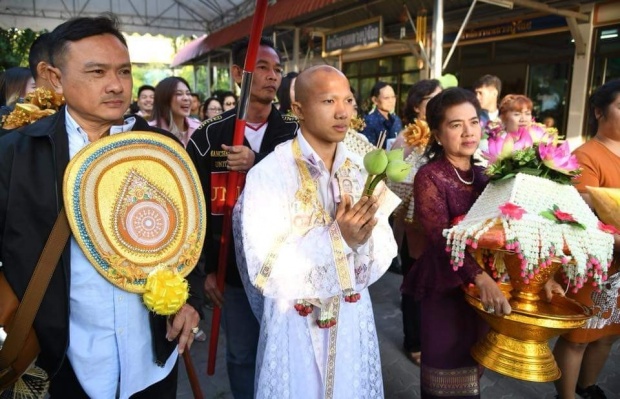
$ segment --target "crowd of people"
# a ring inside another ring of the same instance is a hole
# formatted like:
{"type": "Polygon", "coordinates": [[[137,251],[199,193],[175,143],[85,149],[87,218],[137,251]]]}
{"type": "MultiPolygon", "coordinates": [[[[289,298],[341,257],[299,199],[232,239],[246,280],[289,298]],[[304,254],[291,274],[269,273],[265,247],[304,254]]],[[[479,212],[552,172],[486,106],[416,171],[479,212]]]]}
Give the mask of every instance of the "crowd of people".
{"type": "MultiPolygon", "coordinates": [[[[3,130],[0,142],[0,255],[1,269],[18,297],[22,297],[61,207],[63,174],[71,158],[83,148],[105,136],[134,131],[160,132],[184,146],[197,172],[207,202],[207,233],[198,264],[190,276],[190,299],[172,319],[156,315],[145,309],[137,294],[122,291],[98,275],[72,237],[64,252],[34,322],[42,350],[36,363],[49,374],[51,398],[172,398],[176,396],[178,354],[188,349],[194,340],[206,340],[206,334],[197,328],[206,300],[222,309],[228,377],[234,398],[379,398],[384,396],[378,341],[368,288],[397,260],[402,270],[401,306],[403,321],[403,354],[420,367],[422,398],[479,398],[482,369],[469,350],[490,328],[465,301],[462,285],[476,285],[484,307],[499,317],[510,314],[512,308],[493,277],[467,252],[462,267],[453,271],[443,233],[458,216],[465,215],[489,182],[479,155],[486,149],[485,126],[497,124],[510,133],[533,124],[533,101],[520,92],[502,95],[501,80],[493,75],[482,76],[471,89],[444,87],[438,79],[424,79],[411,86],[399,118],[394,87],[379,80],[368,94],[374,107],[365,115],[358,115],[357,101],[343,72],[325,64],[285,75],[282,57],[270,39],[261,39],[249,96],[243,145],[233,145],[238,97],[232,92],[222,92],[203,100],[182,77],[170,76],[153,85],[139,86],[134,102],[129,51],[114,17],[77,17],[40,36],[31,47],[30,67],[5,70],[0,81],[0,114],[7,115],[37,86],[63,94],[65,105],[56,113],[16,130],[3,130]],[[384,187],[371,196],[362,191],[367,175],[361,155],[343,143],[356,115],[366,122],[358,132],[368,143],[388,149],[404,148],[405,159],[415,163],[397,213],[398,197],[384,187]],[[223,192],[229,171],[241,172],[232,230],[223,293],[217,285],[219,251],[225,216],[223,192]],[[408,125],[425,121],[430,133],[428,140],[412,145],[403,137],[408,125]]],[[[590,140],[575,152],[584,171],[576,186],[589,203],[586,186],[620,187],[620,81],[610,81],[590,96],[590,140]]],[[[606,397],[596,380],[620,331],[619,323],[611,323],[603,328],[574,330],[559,338],[553,352],[563,375],[555,384],[560,399],[600,399],[606,397]]],[[[241,39],[232,50],[231,76],[240,85],[249,41],[241,39]]],[[[548,298],[565,290],[552,279],[545,287],[548,298]]]]}

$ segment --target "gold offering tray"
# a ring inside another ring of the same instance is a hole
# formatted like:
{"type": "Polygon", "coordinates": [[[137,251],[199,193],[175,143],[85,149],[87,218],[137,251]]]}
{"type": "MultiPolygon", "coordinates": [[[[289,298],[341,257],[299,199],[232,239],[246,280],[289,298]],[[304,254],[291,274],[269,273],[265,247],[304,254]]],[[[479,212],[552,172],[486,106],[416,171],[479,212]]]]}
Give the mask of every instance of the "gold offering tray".
{"type": "Polygon", "coordinates": [[[525,303],[518,298],[513,298],[510,292],[512,285],[502,284],[502,291],[509,300],[512,307],[512,314],[500,317],[486,312],[482,304],[476,287],[465,288],[465,299],[490,326],[492,330],[473,347],[471,352],[474,359],[484,366],[503,375],[527,381],[540,382],[549,382],[559,378],[561,374],[548,345],[548,340],[569,330],[582,327],[592,314],[590,309],[571,299],[555,295],[550,303],[543,300],[525,303]]]}

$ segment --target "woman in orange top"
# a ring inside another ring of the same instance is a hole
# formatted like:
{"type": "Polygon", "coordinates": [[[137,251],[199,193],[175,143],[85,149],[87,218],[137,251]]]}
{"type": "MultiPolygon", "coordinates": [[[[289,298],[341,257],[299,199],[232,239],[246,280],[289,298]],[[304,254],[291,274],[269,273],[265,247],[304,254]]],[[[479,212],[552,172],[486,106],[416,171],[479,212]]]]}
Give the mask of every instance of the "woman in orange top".
{"type": "MultiPolygon", "coordinates": [[[[554,355],[563,375],[555,384],[560,399],[574,398],[575,392],[585,399],[595,399],[606,398],[605,394],[596,383],[599,373],[603,367],[612,346],[620,333],[620,304],[618,297],[620,286],[620,275],[616,269],[618,257],[617,254],[609,273],[609,279],[598,293],[590,284],[586,285],[577,293],[568,295],[593,308],[595,315],[589,322],[590,327],[573,330],[559,338],[554,349],[554,355]]],[[[576,187],[588,204],[592,206],[585,186],[620,188],[620,79],[606,83],[590,96],[590,135],[592,139],[574,151],[583,172],[576,182],[576,187]]],[[[620,249],[620,236],[615,235],[615,250],[620,249]]]]}

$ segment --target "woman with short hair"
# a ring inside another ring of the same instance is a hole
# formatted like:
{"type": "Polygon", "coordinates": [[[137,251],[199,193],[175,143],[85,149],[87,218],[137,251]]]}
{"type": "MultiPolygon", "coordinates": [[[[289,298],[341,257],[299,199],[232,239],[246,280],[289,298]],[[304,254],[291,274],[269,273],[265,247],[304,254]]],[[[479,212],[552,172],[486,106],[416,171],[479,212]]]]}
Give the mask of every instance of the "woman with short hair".
{"type": "Polygon", "coordinates": [[[533,102],[527,97],[523,95],[509,94],[502,99],[499,106],[499,117],[503,124],[506,132],[515,132],[522,128],[529,128],[533,121],[532,111],[533,107],[533,102]]]}

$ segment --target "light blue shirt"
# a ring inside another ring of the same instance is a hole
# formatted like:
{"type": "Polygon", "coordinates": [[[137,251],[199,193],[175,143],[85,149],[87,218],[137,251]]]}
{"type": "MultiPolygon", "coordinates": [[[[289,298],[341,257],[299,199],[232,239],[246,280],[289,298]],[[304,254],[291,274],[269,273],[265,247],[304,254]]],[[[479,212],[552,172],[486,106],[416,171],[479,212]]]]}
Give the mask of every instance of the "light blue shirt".
{"type": "MultiPolygon", "coordinates": [[[[155,362],[148,311],[138,294],[127,292],[109,283],[90,263],[74,238],[72,236],[70,241],[71,249],[70,310],[69,326],[70,332],[67,355],[78,379],[85,392],[93,399],[107,399],[119,397],[126,398],[142,390],[167,376],[171,371],[178,357],[177,351],[173,351],[164,367],[157,366],[155,362]]],[[[68,135],[70,159],[74,157],[78,152],[90,143],[86,133],[69,114],[67,109],[65,122],[68,135]]],[[[110,135],[130,131],[135,123],[135,118],[128,118],[123,126],[113,126],[110,131],[110,135]]]]}

